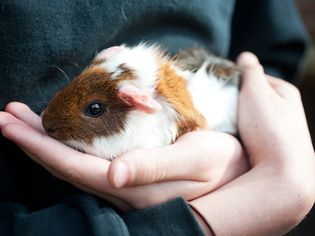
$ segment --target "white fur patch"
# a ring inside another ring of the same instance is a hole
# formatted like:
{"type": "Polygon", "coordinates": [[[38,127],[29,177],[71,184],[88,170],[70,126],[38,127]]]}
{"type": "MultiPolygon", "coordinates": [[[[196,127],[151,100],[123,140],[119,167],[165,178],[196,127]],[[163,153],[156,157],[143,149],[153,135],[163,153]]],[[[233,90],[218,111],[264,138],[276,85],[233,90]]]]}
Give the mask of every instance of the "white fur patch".
{"type": "MultiPolygon", "coordinates": [[[[128,114],[124,131],[108,137],[95,137],[91,146],[79,141],[70,140],[66,143],[78,149],[97,156],[110,160],[127,151],[139,148],[148,149],[170,144],[175,140],[177,133],[177,127],[178,115],[173,107],[163,98],[157,98],[155,92],[157,72],[159,68],[158,60],[159,50],[155,47],[142,44],[132,48],[126,47],[111,57],[99,66],[105,68],[109,72],[113,73],[112,79],[117,79],[122,71],[120,66],[124,65],[135,73],[135,80],[129,80],[122,83],[130,83],[140,89],[145,91],[159,102],[162,106],[161,110],[151,114],[136,110],[132,111],[128,114]]],[[[234,84],[228,84],[222,79],[218,79],[213,75],[206,72],[207,63],[194,74],[187,71],[183,71],[174,67],[178,74],[187,80],[188,88],[193,100],[193,103],[197,110],[206,118],[209,129],[232,133],[236,133],[237,104],[238,96],[238,87],[234,84]]]]}
{"type": "Polygon", "coordinates": [[[206,71],[206,67],[207,63],[205,63],[193,76],[192,78],[188,79],[188,89],[192,96],[194,105],[199,112],[204,115],[207,121],[209,129],[214,130],[235,134],[237,130],[236,123],[237,115],[238,93],[238,86],[234,84],[234,83],[230,85],[225,81],[216,77],[212,74],[208,74],[206,71]]]}
{"type": "Polygon", "coordinates": [[[70,145],[82,151],[110,160],[130,150],[137,149],[149,149],[167,145],[175,140],[177,133],[177,128],[176,124],[177,118],[177,113],[166,101],[159,101],[162,106],[162,110],[152,114],[145,113],[137,110],[131,111],[128,115],[124,131],[108,137],[98,137],[94,138],[91,145],[89,145],[73,140],[66,142],[70,145]]]}
{"type": "Polygon", "coordinates": [[[149,46],[145,44],[140,44],[136,46],[131,48],[122,46],[124,49],[120,51],[98,66],[103,68],[107,71],[113,74],[111,79],[118,79],[122,71],[120,68],[121,65],[125,65],[128,69],[132,70],[135,75],[136,79],[132,81],[133,85],[146,91],[150,93],[154,92],[155,86],[156,74],[158,70],[157,56],[159,52],[155,46],[149,46]]]}

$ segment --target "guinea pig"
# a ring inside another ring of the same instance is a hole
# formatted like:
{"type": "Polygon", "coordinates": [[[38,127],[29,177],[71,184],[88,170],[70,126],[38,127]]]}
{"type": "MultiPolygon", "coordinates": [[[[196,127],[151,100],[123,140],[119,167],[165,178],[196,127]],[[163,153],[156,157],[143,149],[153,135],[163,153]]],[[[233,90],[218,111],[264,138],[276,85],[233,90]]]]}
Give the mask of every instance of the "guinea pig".
{"type": "Polygon", "coordinates": [[[148,149],[170,144],[182,135],[188,132],[203,129],[214,130],[236,134],[237,130],[236,121],[238,92],[240,72],[233,62],[216,56],[201,48],[193,48],[181,51],[174,56],[169,56],[156,45],[141,43],[133,47],[117,46],[106,49],[97,54],[86,69],[55,95],[49,103],[42,116],[42,124],[49,135],[62,142],[78,150],[110,160],[130,150],[137,149],[148,149]]]}

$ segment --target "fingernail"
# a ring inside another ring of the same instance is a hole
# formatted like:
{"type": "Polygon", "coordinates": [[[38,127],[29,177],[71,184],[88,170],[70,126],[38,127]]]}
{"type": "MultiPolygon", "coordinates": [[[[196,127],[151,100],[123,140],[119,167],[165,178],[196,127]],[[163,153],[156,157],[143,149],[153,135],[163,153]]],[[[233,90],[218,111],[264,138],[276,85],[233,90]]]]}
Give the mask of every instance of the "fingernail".
{"type": "Polygon", "coordinates": [[[128,178],[128,167],[125,163],[121,161],[117,161],[115,165],[115,172],[113,178],[114,185],[116,188],[120,188],[124,186],[127,182],[128,178]]]}

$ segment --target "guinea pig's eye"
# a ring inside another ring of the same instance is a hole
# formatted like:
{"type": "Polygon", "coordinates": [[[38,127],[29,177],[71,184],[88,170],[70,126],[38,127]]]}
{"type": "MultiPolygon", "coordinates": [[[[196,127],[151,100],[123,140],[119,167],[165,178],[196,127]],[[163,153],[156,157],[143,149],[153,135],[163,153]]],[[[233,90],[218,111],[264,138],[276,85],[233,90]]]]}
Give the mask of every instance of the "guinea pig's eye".
{"type": "Polygon", "coordinates": [[[92,117],[98,117],[102,115],[104,113],[105,109],[105,105],[102,103],[98,101],[95,101],[91,103],[85,108],[85,115],[92,117]]]}

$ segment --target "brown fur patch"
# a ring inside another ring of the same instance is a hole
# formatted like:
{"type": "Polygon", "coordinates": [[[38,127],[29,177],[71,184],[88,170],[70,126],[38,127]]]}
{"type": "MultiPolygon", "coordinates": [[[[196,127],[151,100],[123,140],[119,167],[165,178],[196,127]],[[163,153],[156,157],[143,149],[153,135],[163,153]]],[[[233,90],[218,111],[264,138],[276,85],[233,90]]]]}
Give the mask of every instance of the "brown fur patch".
{"type": "Polygon", "coordinates": [[[158,73],[157,86],[157,93],[161,96],[165,98],[176,110],[179,116],[178,125],[178,131],[177,138],[185,133],[195,130],[199,128],[206,128],[206,121],[202,114],[196,110],[193,104],[191,95],[187,89],[187,82],[180,76],[176,72],[172,67],[171,62],[163,62],[160,66],[158,73]]]}
{"type": "Polygon", "coordinates": [[[209,73],[211,72],[217,77],[224,80],[228,80],[235,77],[239,76],[240,72],[240,71],[238,68],[234,63],[225,61],[224,62],[218,63],[209,64],[207,67],[207,72],[209,73]]]}
{"type": "Polygon", "coordinates": [[[90,66],[96,66],[101,64],[105,62],[105,59],[97,59],[95,58],[91,61],[90,66]]]}
{"type": "Polygon", "coordinates": [[[93,138],[99,136],[108,136],[119,132],[124,129],[126,113],[130,108],[117,97],[117,83],[122,80],[134,79],[132,71],[125,68],[121,75],[118,79],[111,79],[111,73],[106,72],[103,68],[96,66],[90,66],[85,70],[69,84],[56,94],[49,104],[43,116],[43,124],[45,129],[50,132],[50,135],[59,140],[64,141],[69,139],[80,140],[90,144],[93,138]],[[85,108],[94,101],[98,101],[104,104],[106,110],[100,117],[90,117],[85,115],[85,108]]]}

